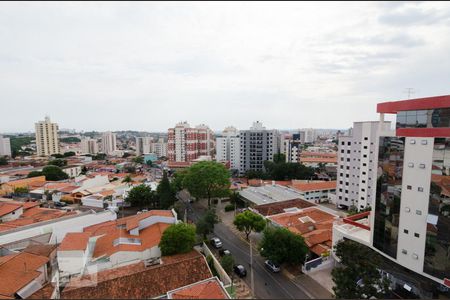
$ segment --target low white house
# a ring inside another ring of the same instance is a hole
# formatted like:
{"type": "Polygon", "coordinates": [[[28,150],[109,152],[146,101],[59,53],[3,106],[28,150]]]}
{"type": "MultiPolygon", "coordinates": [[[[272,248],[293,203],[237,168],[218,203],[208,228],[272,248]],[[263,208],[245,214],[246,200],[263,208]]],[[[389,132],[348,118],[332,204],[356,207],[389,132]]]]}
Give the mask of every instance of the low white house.
{"type": "Polygon", "coordinates": [[[72,166],[67,166],[62,168],[63,172],[64,172],[71,178],[72,178],[76,177],[80,175],[82,171],[82,167],[77,165],[70,165],[72,166]]]}
{"type": "Polygon", "coordinates": [[[90,251],[89,246],[89,242],[90,234],[83,232],[76,232],[72,233],[67,233],[65,237],[59,246],[57,252],[57,257],[60,274],[61,277],[69,276],[70,275],[81,274],[83,271],[89,258],[90,251]]]}
{"type": "Polygon", "coordinates": [[[19,218],[23,213],[23,206],[19,204],[11,203],[0,203],[0,222],[6,222],[15,220],[19,218]]]}

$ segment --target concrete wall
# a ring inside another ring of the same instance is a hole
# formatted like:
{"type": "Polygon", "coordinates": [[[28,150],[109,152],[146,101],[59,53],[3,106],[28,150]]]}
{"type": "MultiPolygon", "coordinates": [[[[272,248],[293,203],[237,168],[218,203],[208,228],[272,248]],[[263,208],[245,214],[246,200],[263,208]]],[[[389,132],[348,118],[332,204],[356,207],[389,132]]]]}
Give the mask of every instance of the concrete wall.
{"type": "Polygon", "coordinates": [[[57,251],[58,266],[62,276],[72,275],[81,273],[85,266],[86,262],[87,254],[87,250],[79,250],[75,251],[57,251]]]}
{"type": "Polygon", "coordinates": [[[15,220],[19,218],[23,213],[23,208],[21,207],[16,210],[12,212],[1,217],[0,216],[0,221],[2,222],[6,222],[15,220]]]}

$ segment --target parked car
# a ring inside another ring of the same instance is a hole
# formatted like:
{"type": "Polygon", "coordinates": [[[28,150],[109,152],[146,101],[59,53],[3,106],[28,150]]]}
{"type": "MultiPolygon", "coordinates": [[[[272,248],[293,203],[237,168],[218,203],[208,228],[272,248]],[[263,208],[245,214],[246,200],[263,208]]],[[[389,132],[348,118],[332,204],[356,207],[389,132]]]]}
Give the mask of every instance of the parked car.
{"type": "Polygon", "coordinates": [[[225,249],[220,249],[219,252],[220,256],[231,255],[231,252],[229,250],[225,249]]]}
{"type": "Polygon", "coordinates": [[[266,267],[270,270],[275,273],[280,272],[280,266],[270,260],[266,260],[265,263],[266,267]]]}
{"type": "Polygon", "coordinates": [[[215,237],[211,239],[211,244],[217,249],[221,248],[222,247],[222,243],[219,238],[215,237]]]}
{"type": "Polygon", "coordinates": [[[234,265],[233,269],[236,274],[240,277],[241,277],[241,278],[246,276],[247,274],[247,273],[244,266],[242,265],[234,265]]]}
{"type": "Polygon", "coordinates": [[[67,206],[67,203],[63,202],[54,202],[54,206],[57,207],[63,207],[67,206]]]}

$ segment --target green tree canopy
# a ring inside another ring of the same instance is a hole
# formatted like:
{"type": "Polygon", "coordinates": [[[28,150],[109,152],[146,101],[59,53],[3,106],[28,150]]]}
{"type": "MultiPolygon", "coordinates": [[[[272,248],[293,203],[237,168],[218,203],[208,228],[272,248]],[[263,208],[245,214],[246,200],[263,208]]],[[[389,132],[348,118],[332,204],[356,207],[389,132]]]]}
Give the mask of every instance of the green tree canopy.
{"type": "Polygon", "coordinates": [[[158,199],[157,198],[154,193],[149,186],[142,184],[132,188],[129,192],[127,197],[126,197],[125,201],[129,202],[133,207],[148,207],[152,209],[156,209],[160,208],[158,199]]]}
{"type": "Polygon", "coordinates": [[[52,154],[51,156],[59,159],[61,158],[65,158],[63,157],[65,156],[59,153],[54,153],[56,154],[52,154]]]}
{"type": "Polygon", "coordinates": [[[69,157],[74,156],[77,154],[73,151],[67,151],[69,152],[65,152],[63,155],[63,157],[69,157]]]}
{"type": "Polygon", "coordinates": [[[57,159],[59,158],[55,159],[54,159],[48,162],[48,165],[52,165],[60,167],[66,166],[67,165],[67,161],[63,159],[57,159]]]}
{"type": "Polygon", "coordinates": [[[180,222],[181,223],[171,225],[163,232],[159,246],[163,256],[172,255],[180,253],[186,253],[192,250],[195,243],[195,226],[188,224],[180,222]]]}
{"type": "Polygon", "coordinates": [[[174,173],[173,176],[171,183],[172,189],[176,192],[180,191],[184,188],[183,185],[183,181],[187,173],[187,169],[183,169],[185,170],[179,170],[174,173]]]}
{"type": "Polygon", "coordinates": [[[225,271],[229,274],[231,274],[233,271],[234,259],[232,255],[224,255],[221,259],[221,265],[225,271]]]}
{"type": "Polygon", "coordinates": [[[48,165],[43,168],[42,173],[46,178],[46,180],[53,181],[57,181],[66,179],[69,177],[60,167],[53,165],[48,165]]]}
{"type": "Polygon", "coordinates": [[[60,141],[64,143],[78,143],[82,141],[79,138],[75,137],[67,137],[65,138],[60,138],[60,141]]]}
{"type": "Polygon", "coordinates": [[[140,156],[136,157],[135,156],[132,160],[133,162],[139,164],[143,164],[144,162],[144,157],[140,156]]]}
{"type": "Polygon", "coordinates": [[[173,191],[171,186],[166,172],[164,170],[163,175],[163,177],[157,188],[156,194],[159,199],[161,206],[162,209],[167,209],[172,206],[175,202],[176,200],[174,191],[173,191]]]}
{"type": "Polygon", "coordinates": [[[8,161],[6,157],[4,156],[0,156],[0,165],[7,165],[8,163],[8,161]]]}
{"type": "Polygon", "coordinates": [[[260,232],[265,228],[266,224],[266,222],[263,217],[249,210],[244,211],[244,212],[237,215],[236,216],[233,223],[239,231],[246,233],[246,237],[247,241],[249,239],[249,235],[252,231],[256,232],[260,232]]]}
{"type": "Polygon", "coordinates": [[[205,240],[207,236],[207,235],[213,232],[214,230],[214,225],[218,223],[219,219],[215,211],[211,209],[209,209],[198,221],[196,225],[196,233],[202,235],[205,240]]]}
{"type": "Polygon", "coordinates": [[[133,180],[132,179],[130,175],[126,175],[122,181],[124,183],[130,184],[133,180]]]}
{"type": "Polygon", "coordinates": [[[223,164],[212,161],[203,161],[193,165],[187,169],[187,172],[183,180],[183,186],[188,190],[190,194],[196,198],[204,198],[208,199],[208,207],[211,207],[211,198],[216,197],[222,197],[227,195],[230,184],[230,173],[223,164]]]}
{"type": "Polygon", "coordinates": [[[281,153],[277,153],[273,155],[273,162],[277,164],[280,163],[284,163],[286,162],[286,158],[285,154],[281,153]]]}
{"type": "Polygon", "coordinates": [[[99,153],[93,156],[92,157],[93,160],[105,160],[107,156],[105,153],[99,153]]]}
{"type": "Polygon", "coordinates": [[[303,237],[293,233],[287,229],[279,227],[275,228],[271,227],[267,227],[263,233],[263,238],[260,244],[261,251],[261,255],[279,264],[286,263],[293,265],[297,265],[304,262],[305,256],[308,252],[308,248],[304,241],[303,237]]]}
{"type": "Polygon", "coordinates": [[[382,278],[377,268],[380,263],[380,256],[376,252],[361,244],[350,240],[341,240],[335,247],[335,252],[343,267],[337,267],[332,270],[332,277],[335,284],[333,290],[337,299],[351,299],[372,298],[370,297],[381,298],[388,290],[389,282],[386,278],[382,278]]]}
{"type": "Polygon", "coordinates": [[[27,178],[38,177],[38,176],[42,176],[44,175],[43,172],[39,171],[30,171],[32,172],[28,173],[27,178]]]}

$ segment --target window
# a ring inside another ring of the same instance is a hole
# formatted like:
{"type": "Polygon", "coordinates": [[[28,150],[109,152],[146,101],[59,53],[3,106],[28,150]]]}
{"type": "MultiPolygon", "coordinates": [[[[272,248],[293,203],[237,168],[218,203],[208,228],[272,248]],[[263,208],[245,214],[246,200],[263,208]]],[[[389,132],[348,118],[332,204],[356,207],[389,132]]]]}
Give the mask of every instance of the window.
{"type": "Polygon", "coordinates": [[[416,214],[418,215],[422,215],[422,214],[421,210],[416,210],[416,214]]]}
{"type": "Polygon", "coordinates": [[[427,140],[422,140],[421,143],[423,145],[427,145],[427,140]]]}
{"type": "Polygon", "coordinates": [[[368,137],[364,137],[364,140],[368,140],[368,137]]]}
{"type": "Polygon", "coordinates": [[[418,233],[414,233],[414,236],[417,238],[421,237],[420,236],[420,234],[418,233]]]}
{"type": "Polygon", "coordinates": [[[414,168],[414,163],[410,162],[409,164],[408,162],[408,167],[412,168],[413,166],[414,168]]]}
{"type": "Polygon", "coordinates": [[[366,146],[362,147],[365,149],[368,149],[368,147],[366,146]]]}
{"type": "Polygon", "coordinates": [[[403,230],[405,234],[408,234],[410,232],[406,229],[403,230]]]}
{"type": "Polygon", "coordinates": [[[418,166],[422,169],[425,169],[425,164],[421,164],[418,166]]]}
{"type": "Polygon", "coordinates": [[[407,250],[403,249],[402,250],[402,254],[406,254],[405,255],[407,254],[407,250]]]}
{"type": "Polygon", "coordinates": [[[412,186],[411,185],[407,185],[407,189],[410,190],[412,189],[412,186]]]}
{"type": "Polygon", "coordinates": [[[350,146],[351,144],[351,142],[348,142],[347,145],[350,146]]]}
{"type": "Polygon", "coordinates": [[[413,139],[411,139],[410,142],[410,144],[416,144],[416,141],[413,139]]]}
{"type": "Polygon", "coordinates": [[[349,150],[347,150],[347,153],[350,154],[352,152],[349,150]]]}
{"type": "Polygon", "coordinates": [[[423,187],[418,187],[418,191],[421,192],[423,192],[423,187]]]}

